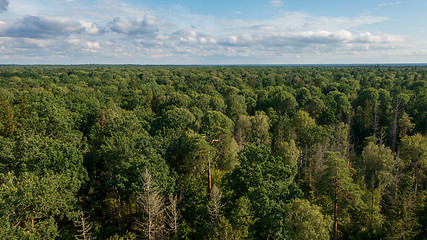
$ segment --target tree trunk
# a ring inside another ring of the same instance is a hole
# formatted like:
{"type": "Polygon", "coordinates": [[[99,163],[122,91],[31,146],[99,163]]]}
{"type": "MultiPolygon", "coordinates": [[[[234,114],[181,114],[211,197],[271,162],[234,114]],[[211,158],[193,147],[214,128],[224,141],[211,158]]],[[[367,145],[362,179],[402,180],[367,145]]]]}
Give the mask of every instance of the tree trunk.
{"type": "Polygon", "coordinates": [[[391,147],[393,152],[396,152],[396,148],[397,130],[398,119],[399,105],[399,100],[397,100],[395,108],[395,112],[394,116],[392,132],[392,143],[391,147]]]}
{"type": "Polygon", "coordinates": [[[413,165],[413,170],[414,186],[414,197],[416,202],[417,191],[417,187],[418,189],[417,184],[418,186],[417,177],[417,162],[414,162],[413,165]]]}
{"type": "Polygon", "coordinates": [[[337,213],[338,201],[338,197],[337,188],[335,188],[335,194],[334,211],[334,240],[337,240],[337,213]]]}
{"type": "Polygon", "coordinates": [[[378,125],[378,103],[379,102],[375,101],[374,106],[374,113],[373,126],[374,136],[377,137],[378,127],[379,123],[378,125]]]}
{"type": "Polygon", "coordinates": [[[301,177],[302,165],[302,160],[303,156],[302,152],[303,153],[301,149],[300,151],[300,156],[298,162],[298,181],[301,181],[301,177]]]}
{"type": "MultiPolygon", "coordinates": [[[[211,162],[210,153],[211,153],[209,150],[208,163],[208,186],[209,194],[210,196],[212,186],[211,177],[211,162]]],[[[208,144],[211,145],[215,142],[217,142],[221,141],[221,137],[220,139],[214,139],[208,144]]]]}
{"type": "Polygon", "coordinates": [[[371,202],[370,217],[370,224],[372,227],[373,223],[373,215],[374,209],[373,211],[374,201],[374,189],[372,185],[371,194],[371,202]]]}
{"type": "Polygon", "coordinates": [[[351,167],[350,166],[350,152],[351,136],[350,138],[351,130],[351,120],[352,112],[350,112],[350,113],[347,120],[348,129],[347,134],[346,145],[346,157],[345,155],[347,162],[347,168],[351,167]]]}
{"type": "Polygon", "coordinates": [[[208,186],[209,194],[211,193],[211,189],[212,185],[211,180],[211,160],[209,156],[208,165],[208,186]]]}

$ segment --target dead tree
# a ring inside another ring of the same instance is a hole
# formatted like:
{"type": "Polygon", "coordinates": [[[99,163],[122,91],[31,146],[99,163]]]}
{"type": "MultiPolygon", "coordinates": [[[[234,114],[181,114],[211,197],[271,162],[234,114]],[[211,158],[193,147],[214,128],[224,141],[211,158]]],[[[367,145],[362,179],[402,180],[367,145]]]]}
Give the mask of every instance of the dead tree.
{"type": "Polygon", "coordinates": [[[168,231],[170,232],[172,239],[176,239],[178,236],[178,230],[181,224],[181,214],[178,208],[178,204],[179,200],[176,195],[172,197],[170,197],[169,202],[169,204],[166,209],[167,223],[168,231]]]}
{"type": "Polygon", "coordinates": [[[158,239],[164,239],[166,231],[165,220],[165,209],[164,198],[162,197],[159,189],[148,170],[146,169],[142,177],[142,191],[138,195],[138,206],[141,210],[142,214],[141,219],[137,221],[135,226],[136,230],[140,231],[143,239],[153,240],[158,239]]]}
{"type": "Polygon", "coordinates": [[[92,227],[92,223],[89,222],[87,217],[84,216],[84,212],[83,211],[79,211],[78,214],[78,219],[74,221],[74,224],[77,229],[78,227],[78,234],[75,235],[76,240],[89,240],[93,239],[90,231],[92,227]]]}

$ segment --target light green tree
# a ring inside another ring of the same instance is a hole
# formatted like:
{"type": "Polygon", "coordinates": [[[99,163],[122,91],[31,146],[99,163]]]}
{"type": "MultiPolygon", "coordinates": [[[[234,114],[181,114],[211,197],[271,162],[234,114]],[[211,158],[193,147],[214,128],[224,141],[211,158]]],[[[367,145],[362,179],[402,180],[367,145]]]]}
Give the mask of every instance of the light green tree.
{"type": "Polygon", "coordinates": [[[385,217],[382,213],[382,205],[381,203],[387,187],[393,183],[394,177],[393,171],[395,167],[395,157],[391,150],[382,144],[378,145],[376,143],[376,138],[368,138],[368,145],[362,150],[362,171],[365,181],[366,191],[364,199],[368,206],[367,213],[364,217],[366,226],[371,233],[371,234],[380,233],[385,222],[385,217]]]}
{"type": "Polygon", "coordinates": [[[322,210],[319,206],[310,204],[309,200],[303,199],[296,199],[286,205],[285,210],[286,208],[285,220],[284,224],[288,239],[299,239],[303,240],[320,239],[326,240],[330,239],[330,231],[332,227],[332,221],[329,217],[322,214],[322,210]]]}
{"type": "Polygon", "coordinates": [[[230,222],[233,224],[233,228],[241,239],[253,239],[253,227],[256,222],[252,208],[252,205],[249,198],[245,196],[243,196],[238,199],[236,203],[236,207],[231,211],[231,218],[230,222]]]}
{"type": "Polygon", "coordinates": [[[355,209],[364,204],[361,198],[360,188],[354,183],[350,175],[350,171],[345,160],[340,157],[339,153],[333,152],[327,152],[325,155],[325,163],[326,167],[320,180],[318,183],[318,188],[329,199],[332,204],[332,209],[328,209],[328,211],[333,213],[334,218],[333,233],[334,240],[338,239],[338,223],[343,222],[344,216],[350,209],[355,209]]]}
{"type": "Polygon", "coordinates": [[[411,170],[412,174],[412,182],[414,193],[415,198],[417,197],[417,193],[419,188],[419,182],[426,178],[425,172],[427,169],[427,138],[419,133],[412,136],[408,136],[402,139],[401,144],[399,150],[399,154],[404,162],[405,166],[411,170]]]}

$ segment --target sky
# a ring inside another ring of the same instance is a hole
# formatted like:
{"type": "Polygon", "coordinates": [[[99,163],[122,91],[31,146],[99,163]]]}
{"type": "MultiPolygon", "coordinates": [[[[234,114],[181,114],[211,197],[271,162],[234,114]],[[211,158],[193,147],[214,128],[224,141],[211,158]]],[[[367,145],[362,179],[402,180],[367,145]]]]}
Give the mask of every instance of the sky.
{"type": "Polygon", "coordinates": [[[427,0],[419,0],[231,0],[103,0],[0,0],[0,64],[203,64],[336,64],[427,63],[427,0]]]}

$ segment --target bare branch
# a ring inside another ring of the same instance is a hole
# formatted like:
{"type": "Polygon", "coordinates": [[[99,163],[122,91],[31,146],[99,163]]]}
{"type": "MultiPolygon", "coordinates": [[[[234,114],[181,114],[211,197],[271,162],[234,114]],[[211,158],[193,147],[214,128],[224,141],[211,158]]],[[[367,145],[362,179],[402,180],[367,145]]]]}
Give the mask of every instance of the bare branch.
{"type": "Polygon", "coordinates": [[[78,227],[78,234],[74,237],[78,240],[89,240],[93,239],[90,231],[93,225],[89,222],[87,217],[84,216],[84,212],[83,211],[79,211],[78,214],[78,219],[74,221],[74,224],[77,229],[78,227]]]}

